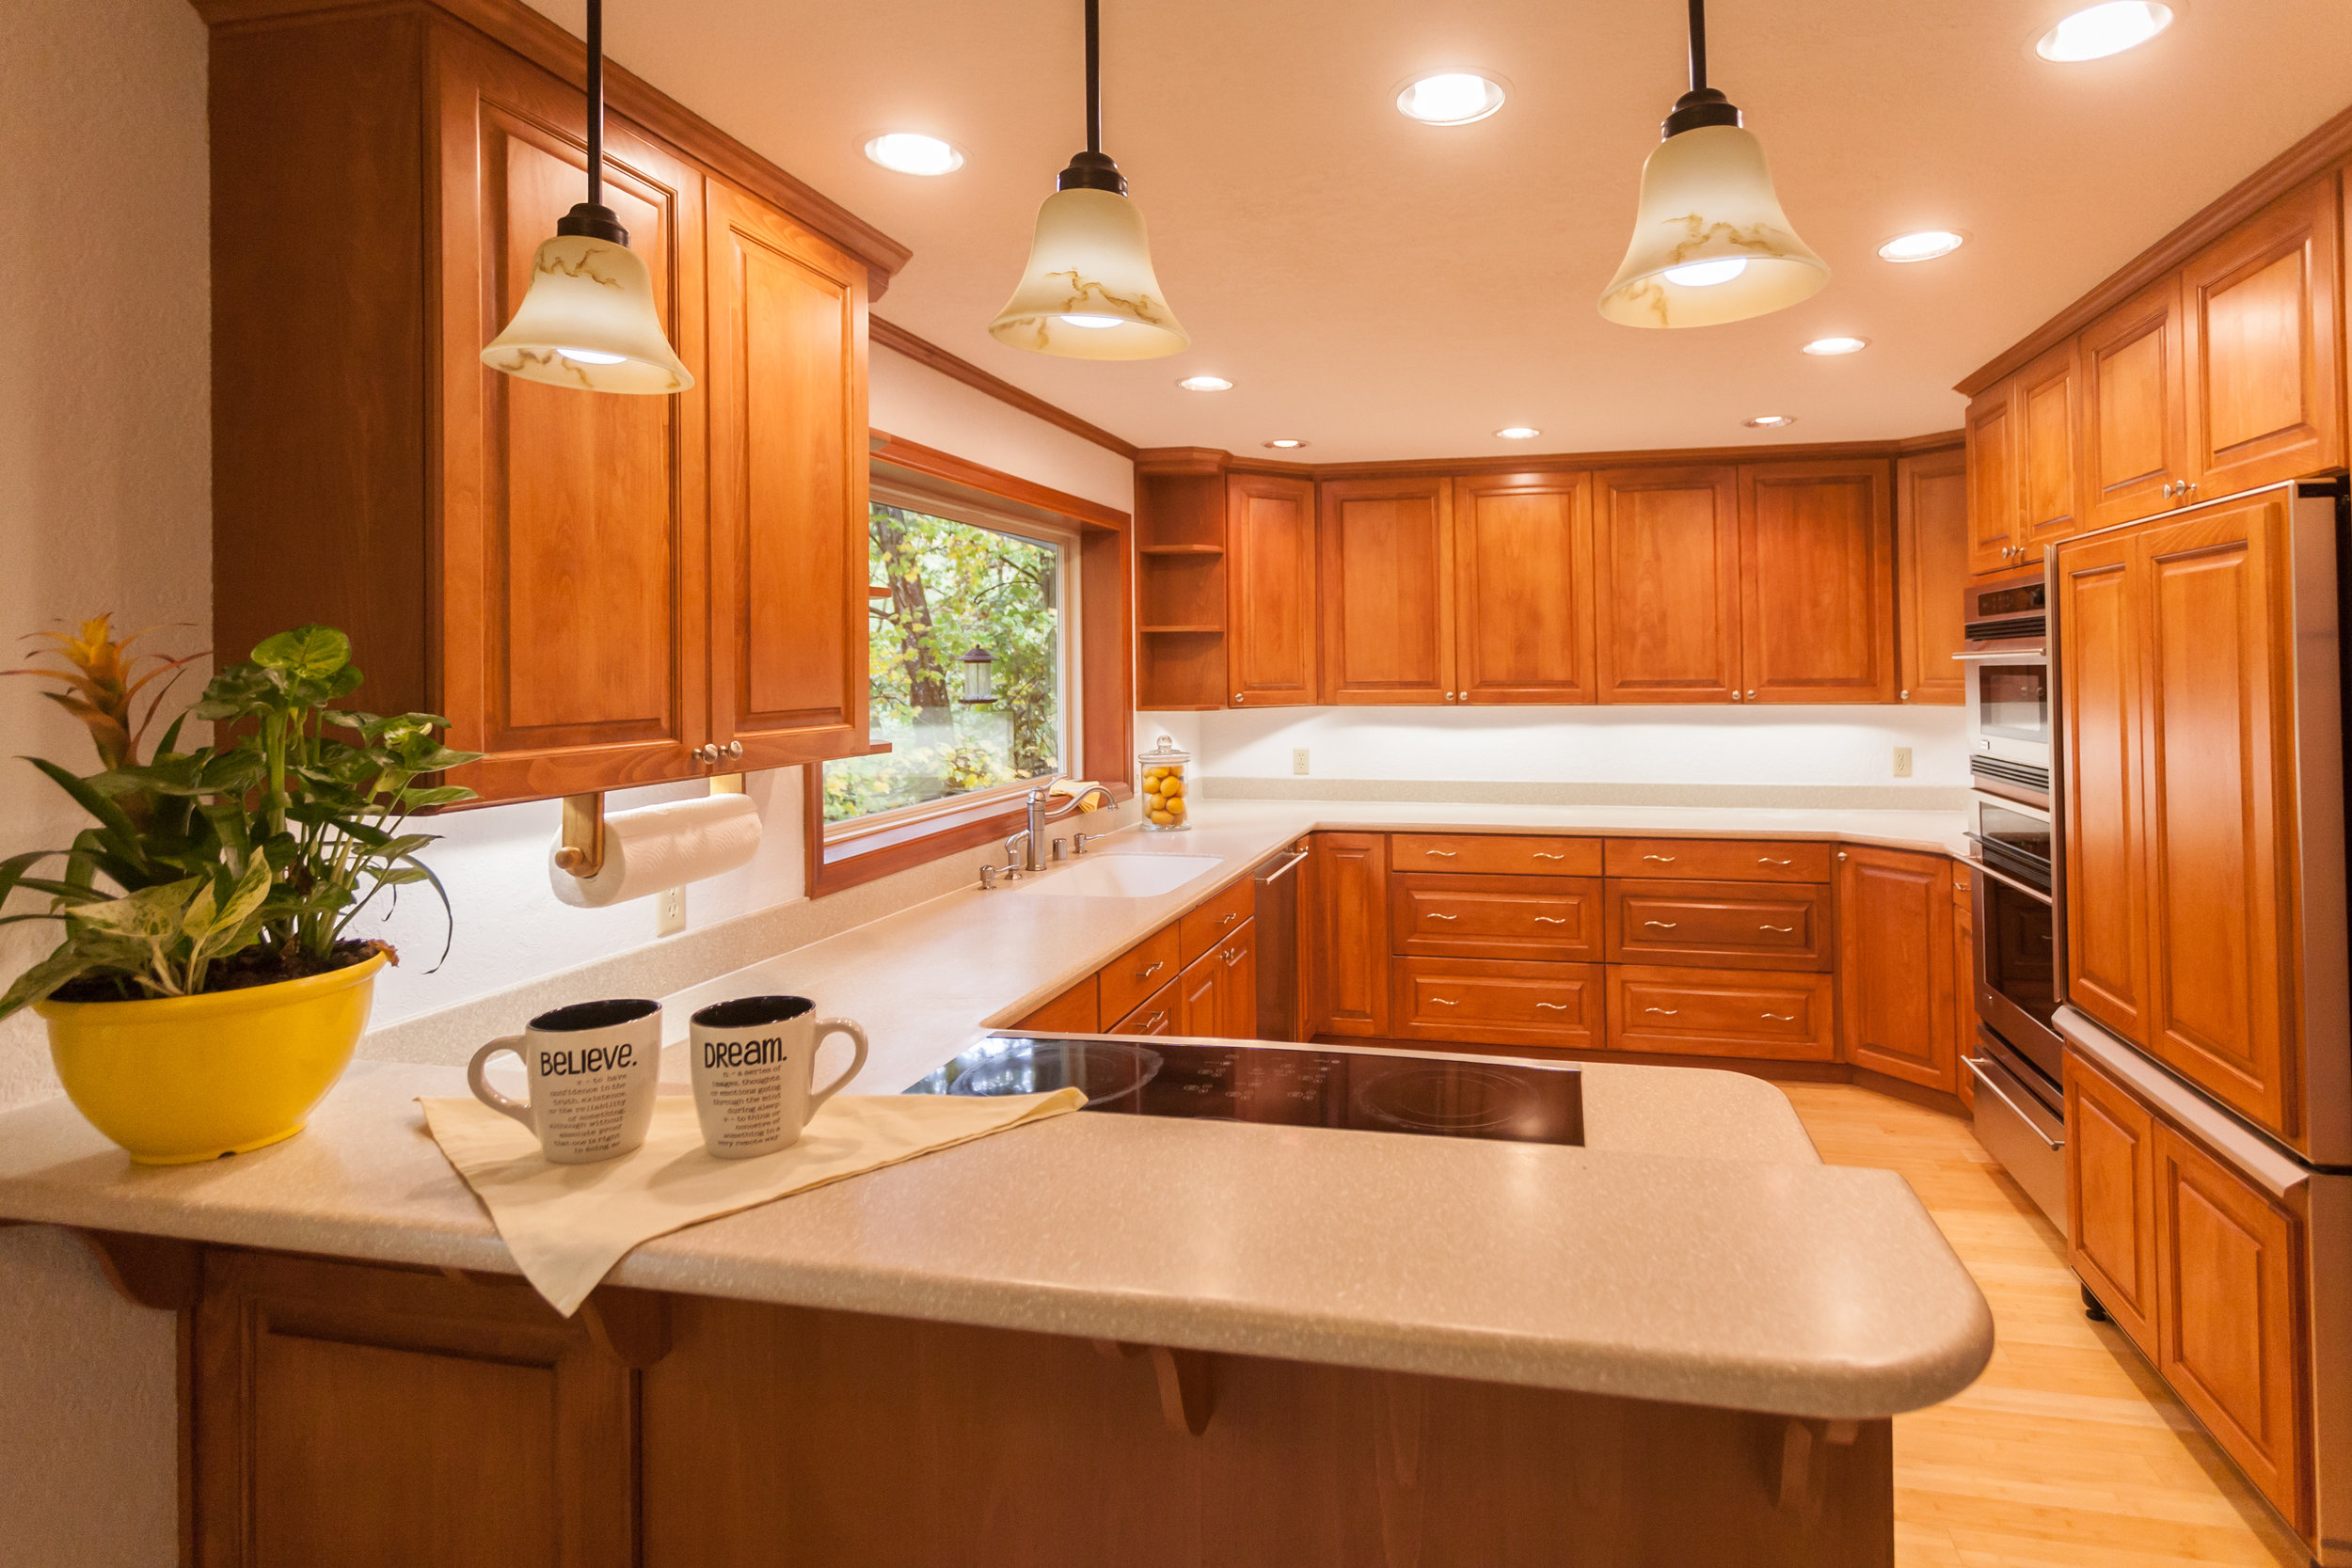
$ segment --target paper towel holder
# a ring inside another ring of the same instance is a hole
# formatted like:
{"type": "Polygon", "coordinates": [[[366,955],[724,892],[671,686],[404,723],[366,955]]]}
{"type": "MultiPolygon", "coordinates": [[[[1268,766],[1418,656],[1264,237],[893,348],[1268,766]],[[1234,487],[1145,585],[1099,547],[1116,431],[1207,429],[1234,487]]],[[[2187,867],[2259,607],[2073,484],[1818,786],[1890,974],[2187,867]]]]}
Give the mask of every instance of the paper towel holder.
{"type": "Polygon", "coordinates": [[[564,797],[563,802],[562,845],[553,857],[555,866],[582,880],[591,879],[601,872],[605,859],[606,844],[602,792],[564,797]]]}

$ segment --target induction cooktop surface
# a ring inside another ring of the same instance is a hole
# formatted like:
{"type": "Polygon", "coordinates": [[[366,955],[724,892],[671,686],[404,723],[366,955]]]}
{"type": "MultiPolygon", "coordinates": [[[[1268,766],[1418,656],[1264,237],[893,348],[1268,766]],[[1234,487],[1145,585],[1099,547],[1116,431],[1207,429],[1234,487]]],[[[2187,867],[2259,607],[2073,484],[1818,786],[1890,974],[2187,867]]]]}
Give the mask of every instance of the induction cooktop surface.
{"type": "Polygon", "coordinates": [[[1583,1143],[1581,1074],[1576,1067],[1550,1063],[1232,1041],[1186,1041],[1007,1036],[983,1041],[910,1087],[908,1092],[987,1095],[1039,1093],[1074,1085],[1088,1095],[1088,1111],[1577,1146],[1583,1143]]]}

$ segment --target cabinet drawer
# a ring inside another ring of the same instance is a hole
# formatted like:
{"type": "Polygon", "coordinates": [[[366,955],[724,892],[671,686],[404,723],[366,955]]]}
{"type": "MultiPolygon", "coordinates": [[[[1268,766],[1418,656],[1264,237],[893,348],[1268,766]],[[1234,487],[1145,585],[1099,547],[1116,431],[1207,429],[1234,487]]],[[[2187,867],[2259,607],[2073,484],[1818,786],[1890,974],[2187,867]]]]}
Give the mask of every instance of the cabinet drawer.
{"type": "Polygon", "coordinates": [[[1602,867],[1602,840],[1512,834],[1392,834],[1390,862],[1392,871],[1496,875],[1598,876],[1602,867]]]}
{"type": "Polygon", "coordinates": [[[1535,1045],[1565,1049],[1593,1049],[1601,1042],[1602,972],[1601,965],[1415,957],[1400,958],[1392,966],[1391,1030],[1397,1037],[1438,1042],[1535,1045]]]}
{"type": "Polygon", "coordinates": [[[1613,838],[1606,841],[1606,874],[1613,878],[1826,882],[1831,879],[1831,846],[1821,843],[1699,839],[1613,838]]]}
{"type": "Polygon", "coordinates": [[[1096,975],[1089,975],[1085,980],[1064,991],[1021,1019],[1014,1027],[1044,1033],[1089,1034],[1096,1033],[1101,1023],[1098,1014],[1098,981],[1096,975]]]}
{"type": "Polygon", "coordinates": [[[1708,967],[1827,971],[1832,967],[1831,903],[1828,887],[1818,884],[1609,879],[1605,884],[1607,961],[1708,967]]]}
{"type": "Polygon", "coordinates": [[[1164,1036],[1175,1033],[1179,1009],[1177,982],[1173,980],[1161,987],[1104,1032],[1123,1036],[1164,1036]]]}
{"type": "Polygon", "coordinates": [[[1178,925],[1170,923],[1099,972],[1099,1016],[1107,1019],[1123,1018],[1159,989],[1175,979],[1181,964],[1178,925]]]}
{"type": "Polygon", "coordinates": [[[1597,961],[1602,954],[1599,879],[1401,873],[1390,877],[1391,940],[1398,954],[1478,958],[1597,961]]]}
{"type": "Polygon", "coordinates": [[[1613,966],[1609,966],[1609,1044],[1635,1052],[1827,1061],[1835,1056],[1833,978],[1825,974],[1740,974],[1716,970],[1613,966]]]}
{"type": "Polygon", "coordinates": [[[1234,933],[1239,927],[1252,918],[1254,907],[1254,879],[1245,876],[1179,918],[1180,961],[1188,964],[1234,933]]]}

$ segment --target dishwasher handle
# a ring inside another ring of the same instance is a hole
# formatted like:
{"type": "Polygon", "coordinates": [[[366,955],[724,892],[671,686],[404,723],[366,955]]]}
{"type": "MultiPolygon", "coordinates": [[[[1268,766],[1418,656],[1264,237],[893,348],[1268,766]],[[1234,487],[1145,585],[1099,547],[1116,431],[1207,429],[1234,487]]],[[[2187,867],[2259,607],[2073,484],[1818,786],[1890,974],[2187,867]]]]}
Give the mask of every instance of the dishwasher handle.
{"type": "Polygon", "coordinates": [[[2015,1101],[1985,1069],[1987,1064],[1982,1057],[1963,1056],[1963,1063],[1970,1070],[1981,1090],[1990,1092],[2005,1105],[2055,1153],[2065,1148],[2063,1139],[2053,1140],[2042,1127],[2042,1117],[2029,1114],[2015,1101]]]}

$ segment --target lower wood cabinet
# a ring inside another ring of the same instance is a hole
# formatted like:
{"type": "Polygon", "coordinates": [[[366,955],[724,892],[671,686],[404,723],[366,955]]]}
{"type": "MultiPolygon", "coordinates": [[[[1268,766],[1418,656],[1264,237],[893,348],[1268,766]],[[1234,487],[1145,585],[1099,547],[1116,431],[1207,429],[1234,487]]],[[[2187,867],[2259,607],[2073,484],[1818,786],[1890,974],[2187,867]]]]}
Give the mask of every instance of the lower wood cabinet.
{"type": "Polygon", "coordinates": [[[1602,966],[1589,963],[1557,963],[1406,956],[1392,961],[1391,1031],[1396,1037],[1459,1043],[1537,1046],[1587,1051],[1604,1044],[1602,966]]]}
{"type": "Polygon", "coordinates": [[[1165,1036],[1178,1033],[1181,1008],[1178,999],[1180,982],[1170,981],[1107,1029],[1105,1033],[1123,1036],[1165,1036]]]}
{"type": "Polygon", "coordinates": [[[1313,834],[1302,908],[1301,985],[1308,1033],[1375,1038],[1389,1034],[1388,835],[1377,833],[1328,832],[1313,834]]]}
{"type": "Polygon", "coordinates": [[[1181,967],[1179,927],[1171,922],[1099,972],[1101,1018],[1120,1020],[1176,977],[1181,967]]]}
{"type": "Polygon", "coordinates": [[[1257,993],[1254,921],[1246,921],[1232,936],[1185,967],[1174,989],[1173,1002],[1177,1017],[1176,1035],[1248,1039],[1257,1037],[1257,993]]]}
{"type": "Polygon", "coordinates": [[[1948,857],[1850,845],[1838,850],[1839,1007],[1844,1053],[1851,1064],[1947,1093],[1958,1094],[1959,1055],[1953,1027],[1952,918],[1948,857]]]}
{"type": "Polygon", "coordinates": [[[1602,955],[1601,882],[1592,878],[1446,875],[1398,872],[1390,877],[1390,923],[1395,954],[1596,962],[1602,955]]]}
{"type": "Polygon", "coordinates": [[[1830,1061],[1836,1056],[1834,981],[1827,974],[1662,968],[1613,964],[1607,966],[1608,1044],[1620,1050],[1647,1053],[1830,1061]]]}
{"type": "Polygon", "coordinates": [[[1976,1053],[1979,1018],[1976,1003],[1977,968],[1975,951],[1972,872],[1963,861],[1951,862],[1953,907],[1952,973],[1955,996],[1953,1047],[1956,1059],[1963,1064],[1957,1072],[1957,1089],[1963,1105],[1974,1107],[1975,1077],[1964,1066],[1965,1059],[1976,1053]]]}
{"type": "Polygon", "coordinates": [[[1609,962],[1752,969],[1827,970],[1832,964],[1832,902],[1827,885],[1754,881],[1643,880],[1610,879],[1605,885],[1606,953],[1609,962]]]}
{"type": "Polygon", "coordinates": [[[2156,1303],[2153,1117],[2137,1101],[2070,1051],[2064,1064],[2069,1262],[2117,1323],[2142,1350],[2153,1354],[2156,1303]]]}
{"type": "Polygon", "coordinates": [[[1015,1027],[1042,1033],[1094,1034],[1102,1025],[1099,1010],[1099,975],[1089,975],[1084,981],[1069,989],[1019,1021],[1015,1027]]]}

